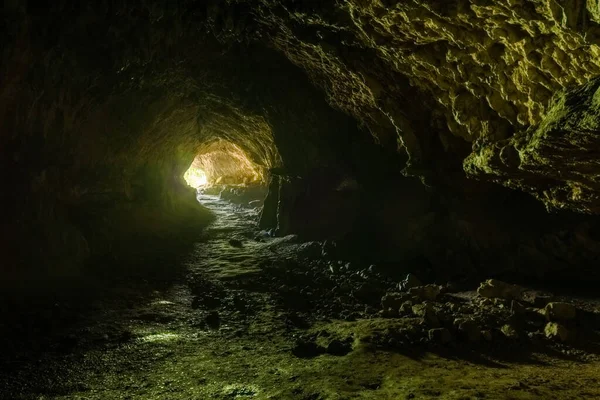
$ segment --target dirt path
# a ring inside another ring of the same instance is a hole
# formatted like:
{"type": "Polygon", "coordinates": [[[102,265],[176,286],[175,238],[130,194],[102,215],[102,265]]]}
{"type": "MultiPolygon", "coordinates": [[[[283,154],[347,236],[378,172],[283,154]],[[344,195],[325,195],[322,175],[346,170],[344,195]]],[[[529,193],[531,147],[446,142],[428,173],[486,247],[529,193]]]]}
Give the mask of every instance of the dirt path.
{"type": "Polygon", "coordinates": [[[82,306],[66,303],[51,308],[45,326],[33,326],[48,338],[37,349],[26,346],[32,343],[9,335],[4,344],[12,353],[3,361],[0,379],[0,398],[5,399],[336,399],[600,399],[600,363],[596,355],[584,352],[536,350],[500,341],[481,351],[463,347],[380,346],[372,339],[400,329],[406,322],[400,318],[380,318],[377,311],[381,296],[395,284],[369,270],[316,260],[312,256],[321,251],[318,245],[296,243],[294,237],[279,238],[257,237],[254,211],[235,207],[209,195],[199,199],[217,214],[217,220],[204,234],[184,263],[183,273],[166,280],[159,276],[133,281],[127,279],[104,296],[82,306]],[[61,320],[61,312],[69,315],[70,324],[60,327],[47,326],[49,320],[61,320]]]}

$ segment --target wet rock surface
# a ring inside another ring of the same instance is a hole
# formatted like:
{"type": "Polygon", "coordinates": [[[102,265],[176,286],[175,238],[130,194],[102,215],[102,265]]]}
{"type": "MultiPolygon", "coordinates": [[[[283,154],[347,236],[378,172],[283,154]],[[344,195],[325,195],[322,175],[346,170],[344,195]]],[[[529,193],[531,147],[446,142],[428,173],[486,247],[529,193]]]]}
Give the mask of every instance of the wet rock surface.
{"type": "MultiPolygon", "coordinates": [[[[525,398],[556,397],[549,380],[561,385],[566,398],[593,398],[599,394],[592,384],[584,389],[580,384],[597,379],[599,332],[598,300],[553,296],[553,301],[541,309],[535,299],[548,293],[526,288],[519,299],[481,297],[474,291],[447,290],[447,284],[398,285],[405,279],[392,277],[372,264],[324,258],[321,252],[301,250],[331,247],[301,242],[295,236],[254,238],[258,232],[256,211],[226,203],[214,196],[202,195],[201,200],[218,215],[215,223],[203,234],[192,253],[176,269],[172,263],[150,271],[146,268],[129,277],[115,275],[112,289],[94,293],[86,288],[87,298],[44,300],[32,314],[2,319],[1,353],[0,399],[109,399],[113,398],[178,399],[280,398],[285,399],[339,399],[342,392],[349,398],[385,399],[390,398],[474,397],[501,398],[509,387],[516,387],[525,398]],[[481,374],[494,374],[502,367],[502,378],[482,382],[481,374]],[[231,236],[244,238],[243,248],[230,245],[231,236]],[[546,317],[545,310],[551,310],[551,322],[546,317]]],[[[19,310],[18,303],[2,302],[7,309],[19,310]]]]}

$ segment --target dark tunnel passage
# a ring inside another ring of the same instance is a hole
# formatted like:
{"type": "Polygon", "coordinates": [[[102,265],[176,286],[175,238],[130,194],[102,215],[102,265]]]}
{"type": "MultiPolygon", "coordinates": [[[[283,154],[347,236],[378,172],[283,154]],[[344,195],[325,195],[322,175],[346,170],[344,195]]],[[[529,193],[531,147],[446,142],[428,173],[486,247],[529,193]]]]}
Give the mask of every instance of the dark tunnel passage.
{"type": "Polygon", "coordinates": [[[515,1],[344,1],[273,0],[93,2],[61,1],[47,3],[6,0],[0,11],[0,199],[3,213],[0,240],[0,399],[259,399],[600,398],[600,300],[598,296],[600,241],[598,165],[600,58],[600,6],[599,2],[515,1]]]}

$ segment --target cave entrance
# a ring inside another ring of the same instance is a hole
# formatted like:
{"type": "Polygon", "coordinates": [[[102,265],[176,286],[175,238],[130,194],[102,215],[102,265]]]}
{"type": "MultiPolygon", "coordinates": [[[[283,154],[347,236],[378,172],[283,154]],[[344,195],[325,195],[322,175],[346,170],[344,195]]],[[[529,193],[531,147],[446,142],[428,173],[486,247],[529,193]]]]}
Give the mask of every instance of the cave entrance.
{"type": "Polygon", "coordinates": [[[249,204],[260,207],[266,195],[265,176],[265,168],[258,164],[239,146],[227,140],[219,139],[202,145],[190,167],[184,176],[187,183],[198,190],[198,200],[203,203],[203,195],[212,196],[219,195],[221,199],[242,205],[249,204]]]}
{"type": "Polygon", "coordinates": [[[235,144],[225,140],[218,140],[205,145],[201,148],[190,167],[184,176],[188,185],[196,188],[220,185],[259,184],[265,181],[264,180],[262,168],[255,163],[250,158],[240,147],[235,144]]]}
{"type": "Polygon", "coordinates": [[[206,174],[201,168],[195,167],[193,164],[186,172],[184,175],[184,179],[188,185],[196,189],[199,189],[207,185],[208,179],[206,174]]]}

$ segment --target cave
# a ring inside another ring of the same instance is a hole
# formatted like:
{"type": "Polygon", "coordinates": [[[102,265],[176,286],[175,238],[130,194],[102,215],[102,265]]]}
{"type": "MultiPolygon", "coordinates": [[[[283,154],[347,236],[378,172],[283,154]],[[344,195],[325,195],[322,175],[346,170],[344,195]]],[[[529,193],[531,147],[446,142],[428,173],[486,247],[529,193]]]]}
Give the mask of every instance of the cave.
{"type": "Polygon", "coordinates": [[[0,228],[0,399],[550,399],[599,399],[600,341],[600,179],[600,2],[549,0],[325,0],[147,0],[136,2],[10,1],[0,8],[0,161],[2,221],[0,228]]]}

